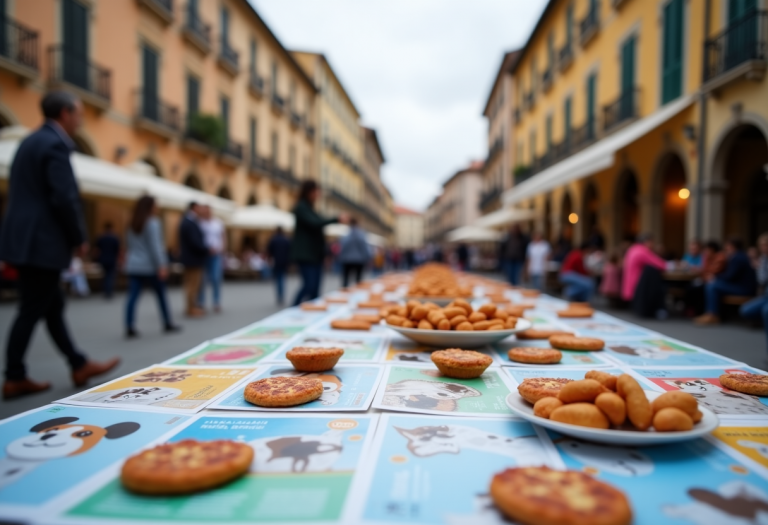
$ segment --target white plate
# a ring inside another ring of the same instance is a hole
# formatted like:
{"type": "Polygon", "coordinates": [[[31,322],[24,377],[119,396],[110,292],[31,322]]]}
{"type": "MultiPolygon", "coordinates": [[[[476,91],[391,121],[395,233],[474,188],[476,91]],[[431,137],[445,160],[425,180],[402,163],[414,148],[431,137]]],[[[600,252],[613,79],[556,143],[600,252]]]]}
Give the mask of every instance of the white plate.
{"type": "MultiPolygon", "coordinates": [[[[506,399],[506,405],[519,416],[533,423],[568,436],[590,441],[614,445],[629,445],[633,446],[656,445],[686,441],[698,438],[711,432],[719,426],[719,420],[716,414],[699,404],[699,410],[703,413],[703,417],[690,431],[670,432],[656,432],[652,428],[647,431],[627,430],[616,429],[606,430],[580,426],[553,421],[533,415],[533,405],[525,400],[516,391],[509,394],[506,399]]],[[[645,391],[647,398],[652,400],[661,395],[659,392],[645,391]]]]}
{"type": "MultiPolygon", "coordinates": [[[[436,297],[424,296],[408,296],[408,295],[403,298],[407,302],[411,300],[417,301],[421,303],[431,302],[441,307],[445,307],[456,299],[455,297],[451,296],[436,297]]],[[[471,296],[467,298],[461,298],[468,302],[471,302],[473,298],[471,296]]]]}
{"type": "Polygon", "coordinates": [[[519,332],[528,329],[533,325],[526,319],[518,318],[517,325],[514,329],[486,331],[425,330],[413,328],[403,328],[386,324],[385,325],[412,340],[425,345],[447,348],[476,348],[495,343],[519,332]]]}

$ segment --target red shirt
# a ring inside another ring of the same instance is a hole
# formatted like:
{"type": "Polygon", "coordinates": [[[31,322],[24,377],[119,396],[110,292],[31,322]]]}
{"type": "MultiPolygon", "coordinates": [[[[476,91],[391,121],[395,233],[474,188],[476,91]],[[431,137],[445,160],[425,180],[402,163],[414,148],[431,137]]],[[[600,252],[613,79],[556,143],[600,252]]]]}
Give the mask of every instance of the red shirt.
{"type": "Polygon", "coordinates": [[[582,250],[575,249],[570,251],[563,262],[561,268],[560,272],[575,272],[584,275],[589,275],[584,265],[582,250]]]}

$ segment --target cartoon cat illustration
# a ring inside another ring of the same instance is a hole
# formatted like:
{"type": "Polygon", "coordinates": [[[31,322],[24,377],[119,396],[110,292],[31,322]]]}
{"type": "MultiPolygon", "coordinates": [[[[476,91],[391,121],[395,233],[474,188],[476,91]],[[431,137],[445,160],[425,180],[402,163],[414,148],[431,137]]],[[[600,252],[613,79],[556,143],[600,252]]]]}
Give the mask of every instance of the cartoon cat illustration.
{"type": "Polygon", "coordinates": [[[768,415],[768,406],[762,404],[757,397],[733,391],[723,389],[704,379],[672,379],[664,380],[666,384],[693,395],[704,406],[710,409],[716,414],[751,414],[768,415]]]}

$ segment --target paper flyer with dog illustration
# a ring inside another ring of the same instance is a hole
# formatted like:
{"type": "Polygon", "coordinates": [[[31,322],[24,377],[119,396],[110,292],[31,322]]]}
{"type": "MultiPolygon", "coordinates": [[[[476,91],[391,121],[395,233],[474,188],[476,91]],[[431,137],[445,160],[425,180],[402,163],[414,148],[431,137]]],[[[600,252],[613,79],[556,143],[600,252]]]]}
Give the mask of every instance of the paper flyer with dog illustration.
{"type": "MultiPolygon", "coordinates": [[[[423,345],[406,338],[399,334],[395,334],[390,339],[388,348],[382,358],[382,362],[391,363],[420,364],[432,367],[434,366],[431,357],[432,352],[439,350],[439,348],[423,345]]],[[[491,357],[497,365],[501,363],[498,357],[488,349],[474,349],[491,357]]]]}
{"type": "Polygon", "coordinates": [[[236,410],[311,412],[355,411],[364,411],[369,408],[384,371],[383,367],[374,365],[349,365],[337,366],[329,371],[317,373],[302,373],[289,366],[281,365],[272,365],[267,368],[262,368],[260,373],[250,378],[249,381],[255,381],[263,378],[279,376],[319,378],[322,382],[324,391],[318,400],[289,408],[276,408],[260,407],[247,402],[244,398],[243,392],[248,383],[244,383],[207,408],[211,409],[236,410]]]}
{"type": "Polygon", "coordinates": [[[344,332],[318,332],[305,332],[292,341],[279,352],[272,355],[267,361],[289,363],[284,354],[293,347],[321,347],[325,348],[336,347],[345,350],[339,363],[369,363],[378,362],[380,356],[386,346],[387,336],[344,332]]]}
{"type": "Polygon", "coordinates": [[[303,326],[307,328],[322,321],[331,315],[332,310],[340,308],[338,305],[328,305],[329,311],[305,311],[298,307],[287,308],[276,313],[258,322],[258,324],[263,325],[278,326],[282,325],[303,326]]]}
{"type": "Polygon", "coordinates": [[[196,413],[255,372],[255,368],[205,367],[163,366],[157,365],[139,371],[61,400],[60,403],[86,406],[124,408],[153,411],[169,412],[196,413]]]}
{"type": "Polygon", "coordinates": [[[354,498],[359,518],[354,523],[403,523],[463,525],[502,525],[506,523],[495,508],[488,493],[490,480],[495,473],[516,466],[548,465],[554,468],[560,467],[561,463],[548,439],[542,440],[536,429],[527,422],[517,419],[417,416],[385,414],[381,416],[374,443],[370,466],[354,498]]]}
{"type": "MultiPolygon", "coordinates": [[[[502,370],[512,378],[515,388],[527,378],[561,378],[575,380],[583,380],[588,369],[571,367],[569,368],[563,367],[555,369],[549,368],[549,365],[542,365],[537,368],[524,368],[506,367],[502,370]]],[[[600,368],[601,371],[615,375],[620,375],[627,372],[619,367],[609,367],[607,368],[600,368]]],[[[652,390],[652,386],[640,384],[648,390],[652,390]]]]}
{"type": "Polygon", "coordinates": [[[71,502],[61,510],[59,522],[72,523],[107,523],[114,519],[146,524],[220,523],[334,523],[345,518],[351,488],[354,484],[362,458],[367,457],[377,416],[363,415],[335,416],[228,413],[207,413],[198,417],[168,441],[173,442],[189,439],[204,440],[230,439],[247,443],[254,449],[255,455],[250,473],[235,481],[208,492],[189,496],[151,497],[137,495],[122,489],[116,468],[104,473],[83,489],[79,501],[71,502]]]}
{"type": "Polygon", "coordinates": [[[633,373],[659,391],[670,391],[679,390],[689,393],[695,397],[699,403],[712,411],[721,418],[747,417],[754,418],[768,418],[768,398],[755,396],[738,392],[722,387],[719,380],[720,376],[727,373],[743,373],[764,374],[765,372],[746,366],[738,365],[725,368],[687,368],[683,369],[633,368],[633,373]]]}
{"type": "Polygon", "coordinates": [[[611,358],[619,362],[631,366],[668,367],[725,366],[734,365],[735,361],[719,355],[671,338],[660,337],[660,338],[637,340],[606,340],[604,351],[611,358]]]}
{"type": "Polygon", "coordinates": [[[209,342],[204,343],[180,355],[167,360],[162,364],[175,365],[250,365],[255,364],[269,356],[284,344],[284,341],[274,341],[272,342],[248,343],[228,343],[228,344],[209,342]]]}
{"type": "Polygon", "coordinates": [[[728,420],[726,424],[719,427],[708,436],[708,440],[729,454],[762,472],[763,477],[768,477],[768,424],[764,421],[751,421],[746,419],[728,420]]]}
{"type": "Polygon", "coordinates": [[[619,338],[653,338],[662,337],[658,333],[641,327],[637,325],[622,321],[612,316],[599,312],[595,312],[592,318],[580,318],[576,319],[558,318],[558,322],[562,324],[568,330],[574,331],[578,336],[589,337],[595,337],[604,339],[619,338]]]}
{"type": "Polygon", "coordinates": [[[474,416],[513,415],[513,413],[506,405],[505,398],[511,391],[511,386],[500,367],[492,367],[487,369],[479,379],[454,379],[443,376],[436,368],[408,365],[389,365],[386,370],[384,378],[374,399],[373,406],[380,409],[393,411],[443,415],[448,414],[474,416]]]}
{"type": "Polygon", "coordinates": [[[49,503],[69,489],[115,462],[120,460],[167,433],[176,429],[189,417],[184,415],[146,413],[116,409],[112,410],[60,405],[50,405],[3,421],[0,425],[0,518],[27,518],[38,513],[49,503]]]}
{"type": "Polygon", "coordinates": [[[637,525],[754,525],[766,523],[768,519],[768,481],[747,466],[728,455],[703,438],[682,443],[639,448],[594,444],[563,436],[553,432],[551,436],[567,468],[585,471],[622,490],[629,496],[634,515],[633,523],[637,525]]]}
{"type": "Polygon", "coordinates": [[[491,349],[497,362],[504,366],[522,367],[526,368],[531,367],[540,368],[543,366],[556,369],[564,367],[581,367],[589,369],[613,366],[613,362],[603,356],[603,352],[596,352],[574,351],[561,350],[562,358],[559,363],[547,365],[522,363],[510,360],[508,356],[508,351],[513,348],[525,347],[532,348],[552,348],[547,340],[516,340],[507,340],[491,345],[491,349]]]}

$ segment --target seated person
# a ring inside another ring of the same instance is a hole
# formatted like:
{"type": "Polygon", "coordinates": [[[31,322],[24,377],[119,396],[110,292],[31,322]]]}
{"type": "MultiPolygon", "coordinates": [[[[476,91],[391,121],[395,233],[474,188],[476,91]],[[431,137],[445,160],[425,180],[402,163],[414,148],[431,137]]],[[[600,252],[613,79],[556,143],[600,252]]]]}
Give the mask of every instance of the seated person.
{"type": "Polygon", "coordinates": [[[764,329],[766,333],[766,338],[768,341],[768,288],[764,291],[763,295],[748,302],[742,305],[740,309],[740,316],[751,319],[755,319],[762,318],[764,329]]]}
{"type": "Polygon", "coordinates": [[[593,278],[589,274],[584,264],[584,260],[585,252],[589,252],[589,247],[588,243],[583,243],[580,248],[576,249],[570,251],[563,262],[560,270],[559,279],[564,286],[563,295],[568,301],[588,302],[593,294],[595,289],[595,283],[593,278]]]}
{"type": "Polygon", "coordinates": [[[697,325],[719,324],[719,305],[721,297],[725,295],[754,296],[757,284],[755,272],[740,240],[732,238],[724,245],[727,259],[725,269],[714,276],[708,276],[705,286],[705,313],[694,320],[697,325]]]}
{"type": "Polygon", "coordinates": [[[667,268],[667,262],[653,251],[654,243],[652,236],[649,234],[642,234],[638,236],[637,242],[628,249],[624,258],[622,290],[622,298],[624,301],[631,302],[635,295],[635,291],[645,266],[649,265],[663,271],[667,268]]]}
{"type": "Polygon", "coordinates": [[[694,271],[701,270],[703,265],[702,244],[699,240],[695,239],[690,242],[688,252],[683,257],[681,261],[681,267],[689,271],[694,271]]]}
{"type": "Polygon", "coordinates": [[[757,244],[757,253],[752,262],[756,272],[758,287],[761,292],[768,290],[768,233],[763,233],[758,237],[757,244]]]}

